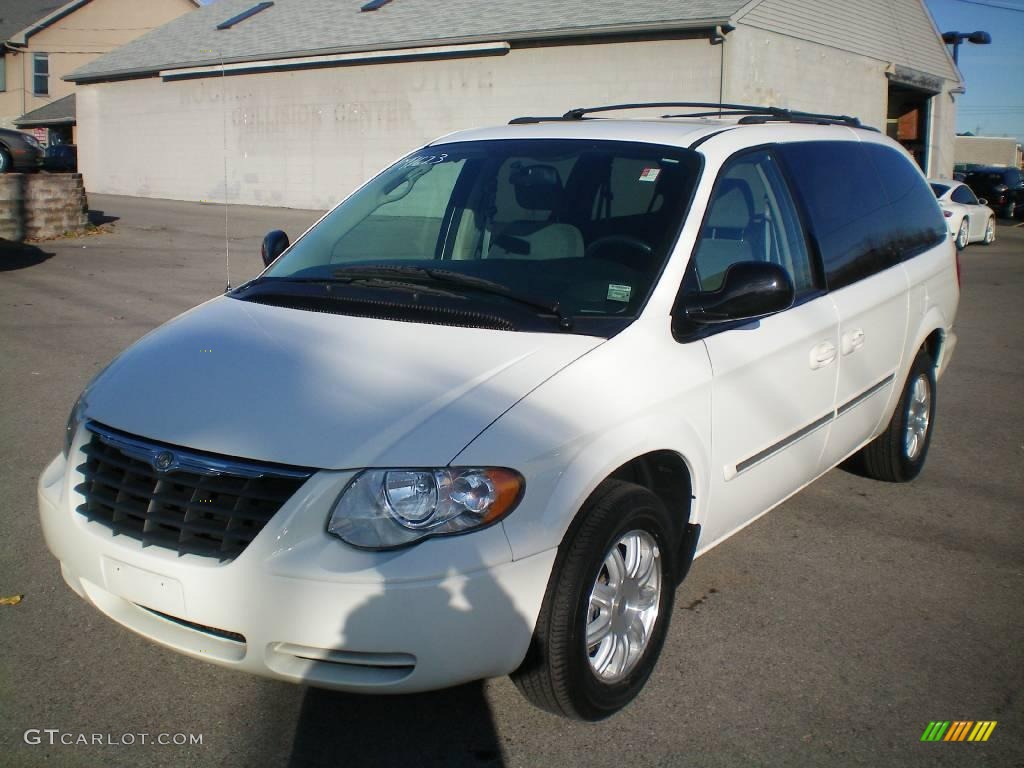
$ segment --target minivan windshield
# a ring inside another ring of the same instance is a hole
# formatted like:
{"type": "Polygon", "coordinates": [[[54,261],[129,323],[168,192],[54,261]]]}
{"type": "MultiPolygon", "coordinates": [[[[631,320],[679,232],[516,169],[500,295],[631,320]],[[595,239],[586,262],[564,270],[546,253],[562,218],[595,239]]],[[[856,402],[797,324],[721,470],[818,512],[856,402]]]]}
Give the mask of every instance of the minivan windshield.
{"type": "Polygon", "coordinates": [[[351,289],[409,291],[409,285],[422,285],[430,301],[456,303],[469,299],[492,313],[529,313],[561,318],[563,331],[573,325],[565,319],[608,318],[633,319],[643,306],[674,243],[700,171],[700,156],[686,149],[634,142],[531,139],[527,140],[487,140],[436,145],[415,152],[381,173],[322,219],[259,278],[258,283],[276,283],[281,290],[298,283],[340,283],[351,289]]]}

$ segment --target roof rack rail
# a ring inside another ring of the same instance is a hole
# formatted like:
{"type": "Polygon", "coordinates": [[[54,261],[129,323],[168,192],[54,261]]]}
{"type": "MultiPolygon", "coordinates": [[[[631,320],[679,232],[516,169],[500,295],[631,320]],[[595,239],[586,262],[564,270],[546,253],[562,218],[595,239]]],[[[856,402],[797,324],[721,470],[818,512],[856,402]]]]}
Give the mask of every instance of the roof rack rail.
{"type": "Polygon", "coordinates": [[[725,103],[699,102],[651,102],[607,105],[603,106],[571,109],[559,117],[519,117],[510,121],[509,125],[556,121],[569,121],[591,119],[586,116],[596,113],[635,109],[655,109],[684,108],[701,110],[682,114],[664,114],[661,118],[738,117],[741,124],[761,124],[773,121],[784,122],[843,125],[871,130],[876,130],[862,124],[858,118],[846,115],[832,115],[799,111],[776,107],[725,103]]]}

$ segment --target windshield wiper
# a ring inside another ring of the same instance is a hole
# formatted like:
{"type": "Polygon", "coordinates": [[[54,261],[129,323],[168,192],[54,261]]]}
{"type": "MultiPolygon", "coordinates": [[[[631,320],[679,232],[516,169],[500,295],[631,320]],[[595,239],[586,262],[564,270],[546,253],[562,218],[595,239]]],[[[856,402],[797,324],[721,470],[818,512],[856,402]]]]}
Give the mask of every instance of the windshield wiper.
{"type": "Polygon", "coordinates": [[[381,265],[369,267],[354,266],[339,268],[333,272],[333,277],[340,280],[353,279],[394,280],[405,277],[416,277],[442,284],[465,287],[505,298],[555,316],[561,329],[569,331],[572,327],[572,318],[563,312],[558,301],[549,302],[519,293],[500,283],[486,279],[450,270],[430,268],[410,265],[381,265]]]}
{"type": "MultiPolygon", "coordinates": [[[[435,287],[413,282],[388,273],[372,274],[369,271],[365,274],[345,275],[341,277],[317,278],[274,277],[268,279],[277,282],[305,285],[316,285],[329,286],[333,284],[342,283],[348,284],[356,281],[370,283],[381,283],[386,285],[390,288],[394,287],[412,291],[441,296],[456,297],[458,294],[435,287]]],[[[414,277],[419,275],[410,275],[414,277]]]]}

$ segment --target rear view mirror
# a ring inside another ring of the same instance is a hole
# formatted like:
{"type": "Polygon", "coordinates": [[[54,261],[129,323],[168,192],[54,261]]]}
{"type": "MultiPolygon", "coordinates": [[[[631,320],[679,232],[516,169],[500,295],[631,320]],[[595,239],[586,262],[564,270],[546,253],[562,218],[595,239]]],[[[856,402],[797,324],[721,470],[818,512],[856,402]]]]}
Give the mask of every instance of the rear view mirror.
{"type": "Polygon", "coordinates": [[[530,165],[514,164],[510,172],[509,181],[514,188],[516,203],[521,207],[528,210],[553,211],[562,196],[563,187],[558,170],[554,166],[538,164],[530,165]]]}
{"type": "Polygon", "coordinates": [[[287,234],[281,230],[272,230],[264,238],[261,247],[261,257],[265,266],[269,266],[281,253],[289,247],[290,243],[287,234]]]}
{"type": "Polygon", "coordinates": [[[981,205],[988,205],[988,201],[987,199],[982,197],[983,198],[979,198],[978,203],[981,205]]]}
{"type": "Polygon", "coordinates": [[[715,291],[697,293],[688,297],[684,304],[685,318],[691,322],[703,325],[716,324],[739,320],[751,320],[763,317],[788,309],[794,302],[795,290],[788,273],[780,265],[764,262],[741,262],[731,265],[727,270],[721,287],[715,291]]]}

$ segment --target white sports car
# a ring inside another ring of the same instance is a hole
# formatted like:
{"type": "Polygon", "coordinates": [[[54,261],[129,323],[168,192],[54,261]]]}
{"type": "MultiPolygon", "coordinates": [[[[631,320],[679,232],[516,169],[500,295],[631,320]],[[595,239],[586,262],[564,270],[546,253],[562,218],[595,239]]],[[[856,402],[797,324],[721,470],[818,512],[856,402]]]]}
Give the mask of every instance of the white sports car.
{"type": "Polygon", "coordinates": [[[992,209],[988,207],[987,200],[977,198],[971,188],[962,182],[945,179],[928,179],[945,217],[950,235],[954,237],[957,249],[962,251],[968,244],[980,241],[987,246],[995,241],[995,215],[992,209]]]}

